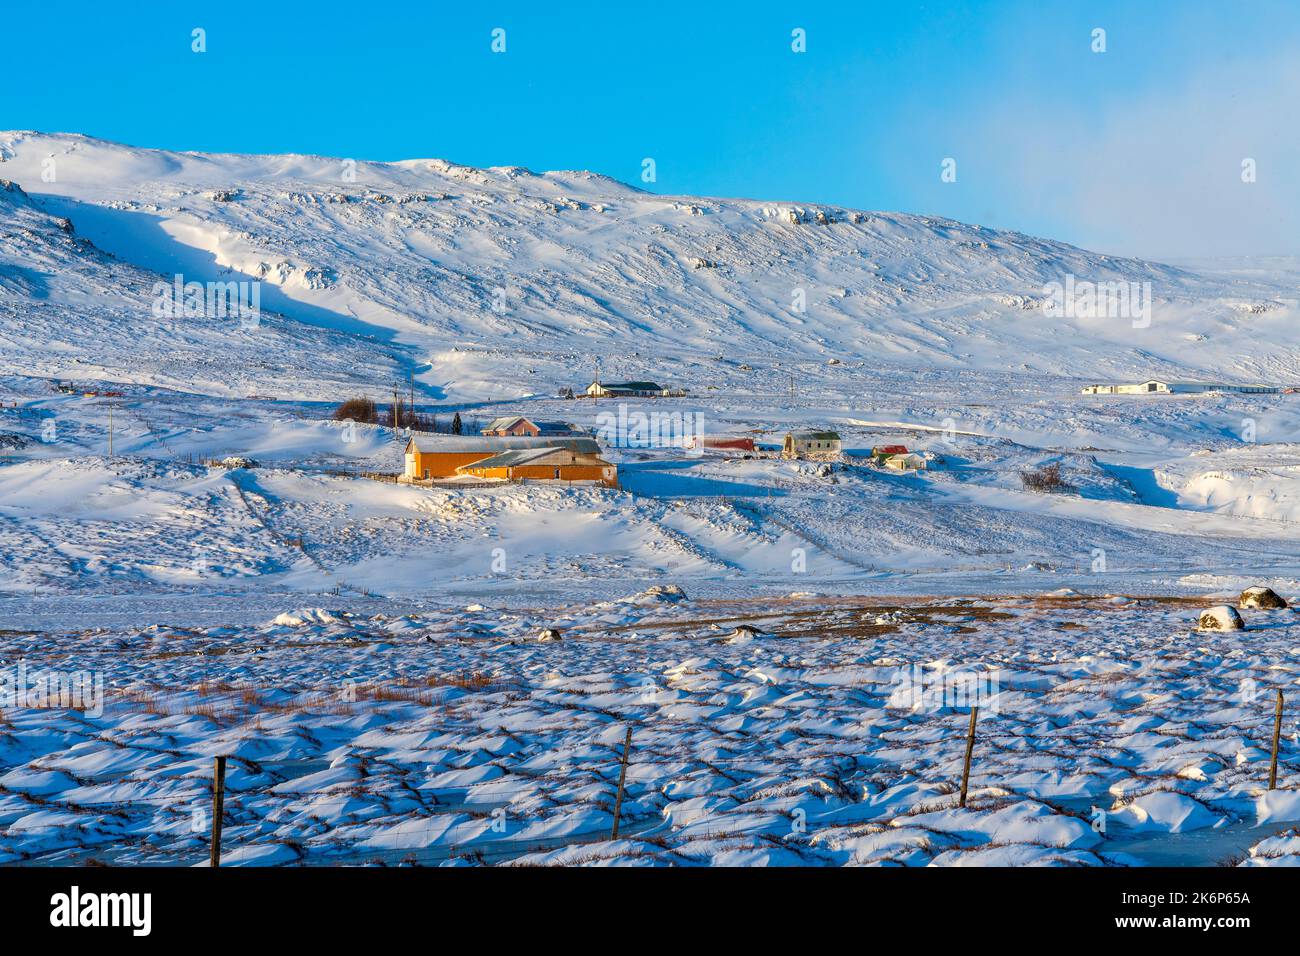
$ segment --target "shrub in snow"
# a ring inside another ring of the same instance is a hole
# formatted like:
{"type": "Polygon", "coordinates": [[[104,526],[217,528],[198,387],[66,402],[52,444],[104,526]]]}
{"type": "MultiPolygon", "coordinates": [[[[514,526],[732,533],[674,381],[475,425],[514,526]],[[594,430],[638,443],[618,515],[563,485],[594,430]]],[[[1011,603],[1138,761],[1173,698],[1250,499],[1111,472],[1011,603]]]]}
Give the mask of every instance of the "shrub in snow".
{"type": "Polygon", "coordinates": [[[1020,475],[1024,489],[1039,492],[1053,492],[1070,490],[1073,486],[1064,480],[1061,475],[1061,466],[1059,462],[1054,462],[1035,470],[1020,471],[1020,475]]]}
{"type": "Polygon", "coordinates": [[[335,410],[332,416],[334,420],[339,421],[349,420],[362,423],[373,424],[378,423],[378,412],[375,402],[371,399],[362,397],[345,400],[335,410]]]}
{"type": "Polygon", "coordinates": [[[1220,605],[1209,608],[1202,612],[1199,618],[1197,629],[1203,631],[1228,631],[1244,629],[1244,622],[1236,609],[1228,605],[1220,605]]]}
{"type": "Polygon", "coordinates": [[[1289,607],[1287,601],[1279,596],[1270,588],[1259,586],[1246,588],[1241,594],[1239,600],[1239,608],[1252,608],[1273,609],[1289,607]]]}

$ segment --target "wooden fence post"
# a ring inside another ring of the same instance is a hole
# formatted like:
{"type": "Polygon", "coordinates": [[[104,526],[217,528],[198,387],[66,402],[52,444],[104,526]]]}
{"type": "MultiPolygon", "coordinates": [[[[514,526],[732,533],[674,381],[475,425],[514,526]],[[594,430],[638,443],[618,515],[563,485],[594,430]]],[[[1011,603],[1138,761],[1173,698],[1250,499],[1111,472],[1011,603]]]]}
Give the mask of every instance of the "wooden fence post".
{"type": "Polygon", "coordinates": [[[626,775],[629,757],[632,734],[632,729],[630,724],[627,728],[624,747],[621,762],[617,793],[615,806],[611,840],[615,840],[618,838],[620,822],[621,808],[624,796],[626,775]]]}
{"type": "Polygon", "coordinates": [[[1272,750],[1268,790],[1272,790],[1276,788],[1277,767],[1282,718],[1284,705],[1283,691],[1279,688],[1277,692],[1275,711],[1275,720],[1272,743],[1272,750]]]}
{"type": "Polygon", "coordinates": [[[966,745],[959,804],[960,808],[965,808],[967,803],[967,797],[970,768],[975,736],[975,731],[978,714],[978,706],[972,707],[966,745]]]}
{"type": "Polygon", "coordinates": [[[224,802],[224,783],[227,757],[223,755],[214,757],[213,802],[213,813],[210,858],[210,867],[215,868],[220,866],[222,827],[224,802]]]}

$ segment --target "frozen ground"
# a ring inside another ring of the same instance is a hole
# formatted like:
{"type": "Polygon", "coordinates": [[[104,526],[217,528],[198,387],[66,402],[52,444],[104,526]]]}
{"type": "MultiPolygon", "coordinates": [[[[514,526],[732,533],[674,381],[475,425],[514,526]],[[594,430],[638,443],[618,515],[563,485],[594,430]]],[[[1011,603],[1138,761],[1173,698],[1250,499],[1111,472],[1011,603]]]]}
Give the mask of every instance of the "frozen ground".
{"type": "Polygon", "coordinates": [[[140,150],[76,136],[0,132],[0,263],[0,672],[88,669],[106,684],[104,714],[57,707],[0,708],[0,859],[197,862],[211,754],[231,753],[229,862],[548,862],[1265,863],[1297,859],[1293,721],[1287,720],[1280,793],[1261,797],[1261,761],[1274,688],[1290,688],[1298,637],[1291,612],[1251,612],[1243,635],[1192,635],[1197,610],[1259,583],[1292,598],[1300,591],[1300,395],[1080,396],[1088,381],[1161,377],[1300,384],[1293,262],[1157,265],[934,218],[782,203],[655,196],[591,174],[468,169],[438,160],[358,164],[352,181],[334,158],[209,156],[140,150]],[[411,488],[360,476],[401,470],[401,443],[390,429],[331,422],[337,401],[410,389],[423,412],[475,422],[517,413],[592,427],[618,404],[555,399],[561,385],[582,389],[599,368],[604,379],[647,378],[690,389],[690,398],[634,403],[631,411],[698,414],[704,432],[751,435],[770,450],[790,427],[837,428],[849,454],[834,466],[611,447],[623,487],[411,488]],[[996,675],[1000,691],[985,712],[971,808],[953,810],[964,707],[910,705],[895,682],[916,664],[938,673],[996,675]],[[175,278],[261,281],[261,321],[158,320],[151,291],[175,278]],[[1066,278],[1152,283],[1151,324],[1044,315],[1043,285],[1066,278]],[[627,723],[636,730],[624,842],[605,842],[618,746],[627,723]],[[927,453],[927,472],[889,474],[862,457],[872,445],[898,442],[927,453]],[[1051,495],[1026,491],[1020,473],[1058,463],[1067,485],[1051,495]],[[619,601],[652,585],[683,587],[690,600],[619,601]],[[55,380],[122,393],[119,398],[58,394],[55,380]],[[268,623],[299,607],[330,607],[330,615],[268,623]],[[255,458],[252,470],[207,466],[227,454],[255,458]],[[724,642],[741,618],[770,634],[724,642]],[[566,631],[559,644],[532,640],[551,624],[566,631]]]}
{"type": "Polygon", "coordinates": [[[694,600],[670,587],[619,600],[520,613],[480,605],[432,608],[399,617],[304,609],[247,627],[144,627],[0,634],[0,662],[26,661],[29,689],[45,674],[92,668],[104,678],[103,708],[7,710],[0,737],[0,862],[203,863],[212,754],[228,753],[226,864],[367,863],[974,865],[1293,864],[1300,861],[1297,724],[1284,723],[1278,791],[1266,793],[1274,688],[1295,688],[1300,625],[1293,610],[1246,612],[1248,631],[1231,635],[1194,633],[1196,601],[1112,598],[694,600]],[[629,725],[634,732],[620,840],[608,839],[622,740],[629,725]],[[956,805],[970,702],[981,705],[969,806],[956,805]],[[562,630],[560,641],[537,641],[545,626],[562,630]]]}

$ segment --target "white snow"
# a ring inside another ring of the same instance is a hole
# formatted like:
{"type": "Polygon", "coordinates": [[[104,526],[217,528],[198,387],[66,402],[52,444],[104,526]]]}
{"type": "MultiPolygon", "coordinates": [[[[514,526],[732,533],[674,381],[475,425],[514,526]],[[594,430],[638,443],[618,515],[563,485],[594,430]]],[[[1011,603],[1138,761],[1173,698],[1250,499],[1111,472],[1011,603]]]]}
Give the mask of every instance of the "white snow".
{"type": "Polygon", "coordinates": [[[1282,790],[1265,793],[1273,689],[1295,687],[1296,615],[1245,609],[1247,633],[1196,629],[1202,608],[1221,621],[1243,587],[1300,592],[1300,395],[1082,396],[1081,383],[1158,377],[1300,384],[1300,336],[1290,268],[1191,271],[929,217],[766,202],[653,195],[590,173],[469,168],[438,160],[358,164],[354,183],[331,157],[206,155],[138,149],[75,135],[2,132],[0,239],[0,666],[92,672],[107,686],[104,710],[7,706],[0,713],[0,861],[202,863],[206,838],[194,824],[217,752],[231,755],[227,862],[244,865],[350,862],[664,864],[1104,865],[1148,860],[1295,862],[1295,727],[1283,734],[1282,790]],[[690,395],[632,403],[638,411],[700,416],[707,434],[750,434],[765,451],[748,458],[611,446],[622,488],[521,485],[413,487],[361,476],[402,470],[402,434],[331,420],[337,401],[410,389],[424,412],[473,424],[510,413],[592,427],[619,403],[557,399],[559,387],[584,387],[598,368],[603,379],[654,379],[690,395]],[[1152,324],[1044,315],[1042,286],[1066,277],[1153,283],[1152,324]],[[196,281],[260,281],[260,322],[154,317],[154,285],[181,274],[196,281]],[[995,682],[983,701],[970,807],[955,806],[967,709],[925,687],[995,682]],[[775,457],[785,431],[834,427],[848,454],[828,467],[775,457]],[[610,842],[613,783],[626,723],[636,728],[623,833],[610,842]],[[869,448],[888,442],[926,454],[928,470],[901,476],[870,465],[869,448]],[[1067,487],[1048,495],[1027,490],[1021,473],[1057,464],[1067,487]],[[254,468],[208,467],[240,457],[254,468]]]}

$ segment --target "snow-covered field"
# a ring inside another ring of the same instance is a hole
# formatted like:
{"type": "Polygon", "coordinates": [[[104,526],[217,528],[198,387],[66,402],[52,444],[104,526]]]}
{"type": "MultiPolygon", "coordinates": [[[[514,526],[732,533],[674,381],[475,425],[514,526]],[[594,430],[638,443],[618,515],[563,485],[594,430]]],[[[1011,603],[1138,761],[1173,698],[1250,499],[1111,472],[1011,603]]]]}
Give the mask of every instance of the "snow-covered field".
{"type": "Polygon", "coordinates": [[[103,681],[103,709],[0,705],[0,860],[199,862],[211,754],[231,754],[227,861],[252,863],[401,861],[754,863],[1289,862],[1300,849],[1300,801],[1294,800],[1295,721],[1287,711],[1279,792],[1263,795],[1274,690],[1291,690],[1299,638],[1291,611],[1248,611],[1245,633],[1193,634],[1197,611],[1257,584],[1300,595],[1300,395],[1081,396],[1088,382],[1162,377],[1300,385],[1293,265],[1160,266],[940,219],[773,202],[655,196],[591,174],[472,169],[437,160],[355,164],[322,157],[207,156],[135,149],[75,136],[0,132],[0,253],[0,675],[84,671],[103,681]],[[559,387],[583,388],[599,370],[604,380],[648,378],[689,389],[689,398],[632,401],[633,411],[697,414],[706,433],[750,435],[769,450],[751,458],[614,447],[621,489],[532,485],[420,489],[361,476],[401,470],[401,439],[388,428],[332,422],[339,400],[411,390],[423,411],[475,423],[514,413],[591,427],[618,403],[557,399],[559,387]],[[1044,314],[1043,286],[1066,278],[1152,283],[1151,323],[1044,314]],[[158,318],[153,287],[185,279],[260,281],[261,320],[158,318]],[[974,674],[996,692],[983,708],[970,808],[955,809],[966,707],[907,696],[904,677],[974,674]],[[788,428],[836,428],[848,453],[829,467],[771,455],[788,428]],[[607,840],[625,726],[635,729],[623,841],[607,840]],[[900,475],[870,464],[869,448],[895,442],[926,453],[927,471],[900,475]],[[1026,490],[1020,473],[1058,463],[1067,486],[1052,495],[1026,490]],[[230,454],[256,460],[250,470],[205,465],[230,454]],[[55,380],[122,395],[60,394],[55,380]]]}
{"type": "Polygon", "coordinates": [[[1285,725],[1279,790],[1266,792],[1274,687],[1294,685],[1300,622],[1292,610],[1246,612],[1248,631],[1228,635],[1193,632],[1196,601],[1060,596],[995,599],[695,599],[661,586],[620,600],[518,612],[480,605],[431,607],[401,616],[304,609],[247,627],[145,626],[0,633],[4,661],[25,660],[28,694],[73,670],[92,670],[104,686],[77,711],[30,707],[7,711],[0,733],[6,769],[0,777],[0,862],[200,863],[205,859],[211,756],[229,754],[225,863],[854,864],[940,865],[1212,863],[1293,864],[1299,861],[1297,777],[1285,766],[1300,750],[1294,720],[1285,725]],[[956,807],[969,703],[981,706],[968,807],[956,807]],[[633,732],[620,839],[610,839],[615,786],[626,728],[633,732]],[[537,640],[544,628],[559,628],[560,640],[537,640]]]}

